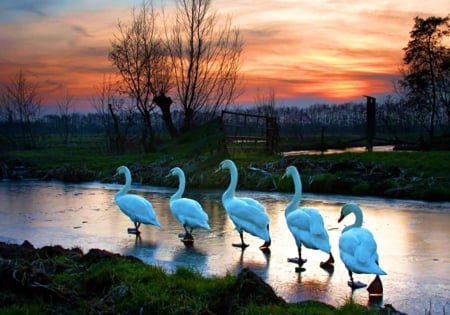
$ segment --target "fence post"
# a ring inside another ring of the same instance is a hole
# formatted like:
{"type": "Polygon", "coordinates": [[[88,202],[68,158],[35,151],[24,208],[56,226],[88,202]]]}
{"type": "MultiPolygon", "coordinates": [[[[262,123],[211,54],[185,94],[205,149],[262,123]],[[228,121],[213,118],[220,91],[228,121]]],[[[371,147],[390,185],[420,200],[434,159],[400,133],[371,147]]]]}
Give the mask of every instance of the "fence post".
{"type": "Polygon", "coordinates": [[[367,150],[370,152],[374,151],[373,150],[373,140],[375,136],[376,122],[376,98],[369,96],[365,96],[367,100],[366,105],[366,128],[367,150]]]}

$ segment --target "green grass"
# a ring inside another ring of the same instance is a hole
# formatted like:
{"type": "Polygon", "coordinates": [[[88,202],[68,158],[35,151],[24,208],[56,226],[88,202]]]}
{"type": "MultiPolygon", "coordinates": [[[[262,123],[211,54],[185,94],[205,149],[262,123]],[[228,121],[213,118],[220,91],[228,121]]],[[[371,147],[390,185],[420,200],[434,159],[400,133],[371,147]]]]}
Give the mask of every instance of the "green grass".
{"type": "Polygon", "coordinates": [[[375,152],[353,153],[348,153],[320,155],[313,155],[309,157],[311,160],[322,161],[339,162],[351,160],[356,160],[374,166],[382,164],[386,167],[401,167],[408,170],[411,174],[419,176],[435,176],[439,177],[446,176],[450,176],[450,151],[395,151],[391,152],[375,152]]]}
{"type": "Polygon", "coordinates": [[[234,275],[206,278],[190,268],[179,267],[174,273],[167,273],[160,267],[148,265],[136,259],[122,256],[100,253],[83,255],[80,251],[50,250],[37,250],[38,254],[30,252],[26,255],[18,254],[14,259],[15,263],[12,270],[6,259],[2,261],[2,276],[6,278],[5,286],[0,286],[0,315],[9,314],[228,314],[354,314],[378,314],[378,312],[348,301],[338,308],[316,301],[307,301],[299,303],[287,303],[267,292],[265,287],[261,288],[252,277],[245,281],[234,275]],[[10,274],[23,275],[22,286],[12,285],[10,274]],[[45,285],[39,289],[35,287],[45,281],[45,285]],[[23,272],[30,269],[30,273],[23,272]]]}
{"type": "Polygon", "coordinates": [[[60,138],[53,136],[40,139],[38,148],[31,150],[11,150],[0,153],[0,161],[5,161],[9,166],[15,163],[28,165],[32,171],[30,177],[43,178],[55,178],[60,180],[76,182],[93,180],[110,181],[116,168],[121,165],[126,165],[132,168],[134,180],[144,184],[157,185],[167,185],[167,181],[163,177],[170,168],[176,166],[183,167],[189,179],[189,186],[197,188],[218,188],[226,184],[223,174],[214,173],[220,161],[226,158],[232,158],[238,167],[240,176],[239,181],[240,188],[259,190],[271,190],[292,191],[291,182],[285,184],[281,177],[288,162],[296,164],[302,176],[305,192],[368,195],[396,198],[404,198],[441,201],[450,199],[450,151],[410,151],[347,153],[338,154],[304,155],[283,158],[281,154],[271,154],[260,148],[248,148],[244,150],[234,150],[226,146],[226,140],[219,121],[214,121],[172,140],[159,143],[155,152],[145,153],[126,152],[122,154],[112,153],[106,149],[105,139],[100,136],[91,135],[72,137],[69,145],[63,145],[60,138]],[[273,174],[272,178],[247,170],[250,165],[268,170],[273,174]]]}

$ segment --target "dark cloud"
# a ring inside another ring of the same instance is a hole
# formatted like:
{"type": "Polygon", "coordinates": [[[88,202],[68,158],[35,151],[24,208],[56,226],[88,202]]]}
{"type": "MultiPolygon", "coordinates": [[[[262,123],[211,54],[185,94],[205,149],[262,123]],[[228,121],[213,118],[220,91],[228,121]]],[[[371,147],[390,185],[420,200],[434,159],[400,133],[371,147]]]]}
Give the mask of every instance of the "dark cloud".
{"type": "Polygon", "coordinates": [[[31,16],[45,17],[49,16],[54,13],[56,9],[62,5],[66,1],[50,0],[41,0],[37,1],[31,0],[18,0],[12,1],[0,1],[0,22],[16,20],[25,19],[31,16]]]}
{"type": "Polygon", "coordinates": [[[71,28],[74,33],[80,35],[87,37],[92,37],[83,26],[79,25],[72,25],[71,28]]]}

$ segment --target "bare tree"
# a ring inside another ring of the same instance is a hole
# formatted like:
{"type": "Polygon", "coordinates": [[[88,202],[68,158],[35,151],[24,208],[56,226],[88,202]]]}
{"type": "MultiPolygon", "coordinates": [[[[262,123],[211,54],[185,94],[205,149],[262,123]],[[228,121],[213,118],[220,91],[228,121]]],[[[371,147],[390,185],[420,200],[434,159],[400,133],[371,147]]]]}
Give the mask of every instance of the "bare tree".
{"type": "Polygon", "coordinates": [[[121,75],[122,81],[122,91],[134,99],[137,108],[143,119],[144,124],[144,128],[142,136],[145,151],[152,150],[154,139],[153,130],[151,122],[151,114],[155,107],[153,100],[153,93],[156,89],[152,84],[152,76],[155,72],[152,68],[156,61],[154,60],[161,50],[162,43],[156,32],[155,19],[156,14],[151,3],[152,2],[145,2],[137,13],[133,8],[133,15],[131,23],[129,25],[118,22],[119,33],[112,42],[112,48],[109,53],[109,57],[121,75]]]}
{"type": "Polygon", "coordinates": [[[108,104],[112,102],[116,98],[115,94],[116,90],[114,84],[113,84],[111,75],[108,76],[104,73],[102,81],[98,84],[94,85],[94,94],[91,98],[91,102],[92,106],[95,110],[102,118],[102,123],[105,127],[105,117],[108,113],[108,104]]]}
{"type": "Polygon", "coordinates": [[[198,111],[206,111],[214,115],[220,106],[227,105],[233,102],[239,91],[238,86],[238,73],[241,63],[241,55],[243,43],[239,30],[233,27],[230,18],[222,21],[212,9],[210,0],[177,0],[177,5],[175,17],[170,28],[166,26],[167,46],[172,59],[176,90],[178,98],[184,110],[184,123],[183,130],[189,130],[198,111]]]}
{"type": "Polygon", "coordinates": [[[101,119],[101,123],[103,127],[105,132],[105,136],[109,144],[113,144],[114,148],[120,151],[121,145],[120,146],[121,138],[119,125],[115,124],[116,128],[112,130],[110,121],[110,113],[113,120],[114,118],[114,112],[111,104],[116,104],[115,88],[114,87],[111,76],[110,74],[107,79],[104,73],[102,82],[98,85],[94,86],[95,94],[91,98],[91,102],[93,107],[101,119]],[[114,132],[114,137],[112,137],[111,132],[114,132]]]}
{"type": "Polygon", "coordinates": [[[70,130],[70,126],[71,110],[72,110],[74,97],[70,94],[67,91],[65,95],[61,100],[57,101],[58,111],[60,117],[63,129],[64,137],[64,144],[67,145],[69,141],[70,130]]]}
{"type": "Polygon", "coordinates": [[[3,99],[2,102],[4,105],[10,121],[17,121],[20,126],[24,140],[28,141],[27,146],[31,147],[35,147],[35,138],[32,129],[32,122],[39,117],[41,108],[41,99],[38,91],[38,87],[37,83],[30,80],[24,70],[20,69],[16,74],[16,75],[11,78],[9,83],[4,84],[2,94],[3,99]]]}
{"type": "Polygon", "coordinates": [[[255,98],[255,105],[256,103],[258,113],[262,114],[263,115],[271,117],[275,117],[276,115],[276,94],[274,88],[269,88],[267,92],[262,92],[259,88],[257,91],[255,98]]]}

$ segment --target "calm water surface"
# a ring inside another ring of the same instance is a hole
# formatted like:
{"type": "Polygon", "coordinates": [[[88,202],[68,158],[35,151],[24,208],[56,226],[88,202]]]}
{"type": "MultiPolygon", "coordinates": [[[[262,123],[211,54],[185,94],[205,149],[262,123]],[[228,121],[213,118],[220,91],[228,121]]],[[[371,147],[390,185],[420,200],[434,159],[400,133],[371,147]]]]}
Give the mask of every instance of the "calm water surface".
{"type": "MultiPolygon", "coordinates": [[[[351,296],[357,303],[368,304],[368,293],[364,288],[353,292],[347,286],[348,274],[339,257],[338,239],[344,226],[353,223],[353,217],[346,218],[342,224],[337,223],[341,206],[349,201],[358,202],[364,211],[364,226],[371,229],[377,241],[381,267],[389,274],[382,277],[384,288],[384,297],[380,304],[392,304],[395,308],[410,314],[424,314],[431,307],[433,314],[448,314],[450,310],[450,203],[437,203],[330,195],[319,195],[305,194],[301,206],[314,206],[320,209],[330,236],[332,250],[336,260],[334,272],[330,274],[319,267],[319,263],[327,258],[326,253],[304,249],[304,257],[308,259],[304,273],[295,273],[295,265],[287,262],[287,258],[298,256],[295,243],[285,223],[284,209],[293,194],[238,191],[237,195],[253,197],[265,205],[271,218],[272,247],[270,255],[263,254],[258,248],[263,241],[247,234],[244,239],[251,245],[244,252],[230,245],[234,242],[239,242],[239,236],[221,205],[221,191],[202,191],[188,190],[184,196],[197,199],[203,206],[210,218],[211,231],[194,230],[195,244],[193,248],[186,248],[177,236],[184,231],[169,212],[169,198],[175,189],[133,185],[133,193],[141,194],[151,201],[164,228],[142,225],[140,238],[127,234],[127,228],[134,226],[129,219],[118,210],[113,201],[113,195],[121,186],[95,183],[79,185],[66,185],[54,182],[24,181],[17,182],[3,181],[0,185],[0,241],[16,243],[28,240],[37,247],[60,244],[65,247],[80,247],[86,252],[91,248],[99,248],[127,255],[133,255],[150,264],[162,266],[170,272],[180,266],[189,266],[206,276],[236,274],[244,267],[248,267],[270,284],[281,297],[290,302],[315,299],[337,306],[344,304],[351,296]]],[[[355,275],[355,279],[369,284],[373,275],[355,275]]]]}

